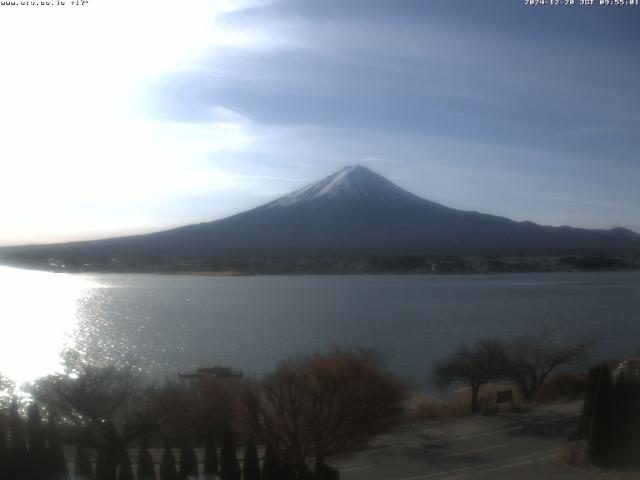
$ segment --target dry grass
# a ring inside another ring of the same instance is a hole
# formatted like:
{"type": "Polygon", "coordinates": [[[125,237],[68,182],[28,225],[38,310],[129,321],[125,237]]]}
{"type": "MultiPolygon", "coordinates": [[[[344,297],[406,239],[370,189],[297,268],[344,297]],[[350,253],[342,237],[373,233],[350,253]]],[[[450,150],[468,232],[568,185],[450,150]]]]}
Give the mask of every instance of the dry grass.
{"type": "Polygon", "coordinates": [[[556,459],[561,464],[583,469],[590,468],[591,465],[588,459],[585,447],[574,443],[570,443],[561,447],[558,452],[556,459]]]}
{"type": "MultiPolygon", "coordinates": [[[[494,414],[496,411],[496,403],[497,391],[506,390],[512,390],[515,408],[520,409],[524,405],[525,401],[514,386],[503,384],[488,384],[480,387],[479,398],[480,407],[483,414],[494,414]]],[[[470,389],[466,388],[457,391],[448,402],[448,408],[452,415],[466,415],[470,413],[471,395],[470,389]]],[[[499,405],[500,411],[510,411],[511,407],[507,402],[499,405]]]]}
{"type": "MultiPolygon", "coordinates": [[[[471,392],[469,388],[464,388],[455,392],[449,399],[441,400],[437,400],[427,395],[421,394],[414,394],[410,399],[409,420],[429,420],[448,417],[462,416],[471,415],[471,392]]],[[[479,401],[482,413],[486,415],[496,414],[496,392],[502,390],[507,390],[511,389],[513,391],[515,410],[518,411],[525,407],[524,401],[518,391],[511,386],[503,384],[488,384],[481,387],[479,394],[479,401]]],[[[511,411],[511,406],[508,404],[500,404],[500,411],[511,411]]]]}
{"type": "MultiPolygon", "coordinates": [[[[586,375],[581,373],[563,373],[555,376],[548,381],[539,393],[535,401],[527,401],[513,384],[494,383],[481,386],[479,394],[479,401],[482,414],[491,415],[496,413],[496,403],[497,391],[506,390],[512,390],[514,401],[514,411],[519,412],[526,411],[538,405],[552,404],[578,400],[583,397],[586,386],[586,375]]],[[[449,417],[470,415],[471,393],[470,388],[463,388],[456,391],[447,399],[439,400],[425,394],[414,394],[410,396],[409,407],[406,417],[408,421],[419,420],[428,420],[449,417]]],[[[500,404],[499,411],[504,412],[512,411],[511,407],[508,403],[500,404]]]]}
{"type": "Polygon", "coordinates": [[[640,479],[640,471],[624,471],[602,470],[595,467],[591,464],[587,457],[586,448],[585,444],[570,443],[561,447],[555,460],[558,463],[576,470],[580,472],[587,478],[592,478],[596,480],[636,480],[640,479]]]}
{"type": "Polygon", "coordinates": [[[541,404],[550,404],[569,401],[574,401],[583,397],[587,389],[587,373],[560,373],[551,378],[544,384],[537,397],[537,402],[541,404]]]}
{"type": "Polygon", "coordinates": [[[410,421],[432,420],[442,418],[449,416],[449,412],[447,410],[446,403],[435,399],[425,394],[414,394],[410,396],[409,403],[410,406],[407,412],[407,420],[410,421]]]}

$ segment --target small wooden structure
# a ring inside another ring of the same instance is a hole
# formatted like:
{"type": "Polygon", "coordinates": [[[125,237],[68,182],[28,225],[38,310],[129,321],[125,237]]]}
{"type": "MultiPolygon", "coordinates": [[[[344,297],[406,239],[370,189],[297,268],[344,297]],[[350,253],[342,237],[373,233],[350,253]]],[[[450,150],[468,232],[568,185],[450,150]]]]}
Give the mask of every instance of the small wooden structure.
{"type": "Polygon", "coordinates": [[[498,411],[501,403],[509,403],[512,410],[514,407],[513,394],[513,390],[505,390],[501,391],[496,391],[496,411],[498,411]]]}

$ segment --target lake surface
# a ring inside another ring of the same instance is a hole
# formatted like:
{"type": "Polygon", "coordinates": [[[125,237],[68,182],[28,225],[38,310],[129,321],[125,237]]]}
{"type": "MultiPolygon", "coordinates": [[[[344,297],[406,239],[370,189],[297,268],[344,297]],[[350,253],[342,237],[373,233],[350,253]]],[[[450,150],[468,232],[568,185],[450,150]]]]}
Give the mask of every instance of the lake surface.
{"type": "Polygon", "coordinates": [[[287,356],[329,348],[334,345],[376,347],[384,354],[390,367],[420,388],[427,384],[428,372],[434,361],[452,352],[460,342],[488,336],[507,337],[554,327],[569,340],[590,336],[598,338],[596,358],[613,358],[640,351],[640,273],[453,275],[277,276],[217,277],[174,275],[118,274],[57,274],[0,267],[0,321],[2,325],[2,347],[0,351],[0,372],[20,383],[61,368],[61,352],[71,349],[91,362],[131,361],[159,373],[170,375],[199,366],[221,364],[255,373],[267,372],[287,356]]]}

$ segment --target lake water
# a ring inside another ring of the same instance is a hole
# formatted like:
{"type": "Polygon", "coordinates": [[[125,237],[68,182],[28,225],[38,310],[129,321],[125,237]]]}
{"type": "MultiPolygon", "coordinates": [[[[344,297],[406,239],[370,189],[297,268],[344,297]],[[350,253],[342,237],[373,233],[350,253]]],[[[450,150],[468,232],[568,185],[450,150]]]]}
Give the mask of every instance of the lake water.
{"type": "Polygon", "coordinates": [[[640,351],[640,273],[455,275],[277,276],[221,277],[126,274],[53,274],[0,267],[0,321],[2,325],[2,346],[0,350],[0,373],[21,383],[61,368],[61,351],[74,349],[90,362],[131,361],[157,372],[169,374],[199,366],[221,364],[256,373],[266,372],[287,356],[329,348],[333,345],[376,347],[386,356],[390,368],[414,382],[415,387],[425,386],[432,362],[451,352],[459,343],[487,336],[512,336],[553,327],[570,340],[590,335],[599,339],[595,357],[612,358],[640,351]]]}

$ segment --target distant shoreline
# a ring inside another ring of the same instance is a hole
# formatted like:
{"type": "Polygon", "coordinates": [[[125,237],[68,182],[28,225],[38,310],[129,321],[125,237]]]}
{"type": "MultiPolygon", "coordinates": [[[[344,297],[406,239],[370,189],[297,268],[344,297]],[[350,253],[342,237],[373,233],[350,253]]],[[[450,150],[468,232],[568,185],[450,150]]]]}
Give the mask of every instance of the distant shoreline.
{"type": "Polygon", "coordinates": [[[56,267],[48,265],[41,265],[10,263],[0,263],[0,266],[12,268],[52,273],[95,274],[128,274],[209,277],[287,276],[334,276],[377,275],[437,276],[468,275],[472,276],[483,275],[550,273],[609,273],[640,272],[640,264],[628,264],[620,268],[510,268],[500,269],[466,268],[443,270],[417,269],[413,270],[391,269],[386,270],[369,268],[355,269],[349,269],[331,268],[320,270],[289,269],[285,268],[246,270],[222,269],[218,270],[208,269],[204,270],[194,269],[169,269],[154,267],[138,269],[134,268],[82,268],[56,267]]]}
{"type": "Polygon", "coordinates": [[[84,272],[55,272],[58,273],[99,273],[142,274],[175,276],[214,277],[238,277],[267,276],[271,277],[290,276],[342,276],[346,277],[351,276],[416,276],[443,277],[459,275],[472,276],[495,275],[538,274],[546,274],[561,273],[567,274],[630,273],[639,273],[640,269],[629,269],[627,270],[579,270],[569,271],[532,271],[510,272],[478,272],[474,271],[462,272],[444,272],[440,273],[418,272],[278,272],[272,272],[268,273],[262,272],[245,272],[223,271],[200,272],[196,271],[190,272],[146,272],[142,271],[138,272],[112,272],[106,271],[84,272]]]}
{"type": "Polygon", "coordinates": [[[175,275],[198,276],[227,277],[251,276],[256,274],[251,273],[236,271],[229,270],[225,271],[199,271],[177,272],[140,272],[143,273],[148,273],[166,275],[175,275]]]}

